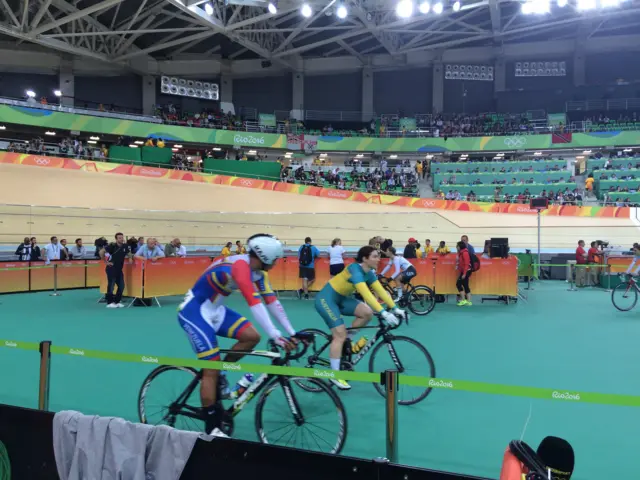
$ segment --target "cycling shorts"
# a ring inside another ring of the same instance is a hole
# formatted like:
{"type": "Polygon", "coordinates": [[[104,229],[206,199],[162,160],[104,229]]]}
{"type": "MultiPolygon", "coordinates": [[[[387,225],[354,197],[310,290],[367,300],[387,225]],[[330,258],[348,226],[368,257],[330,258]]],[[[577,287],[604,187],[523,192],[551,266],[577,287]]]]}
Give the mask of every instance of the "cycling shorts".
{"type": "Polygon", "coordinates": [[[344,324],[343,315],[354,316],[356,309],[361,302],[352,297],[346,297],[338,293],[328,284],[315,296],[315,306],[316,310],[324,320],[327,326],[331,329],[344,324]]]}
{"type": "Polygon", "coordinates": [[[181,307],[178,316],[178,320],[181,326],[185,330],[197,358],[203,360],[221,360],[217,340],[217,336],[237,339],[244,329],[248,328],[251,324],[245,317],[223,305],[216,305],[207,300],[202,303],[196,299],[192,299],[181,307]]]}
{"type": "Polygon", "coordinates": [[[401,278],[402,283],[408,283],[411,279],[417,275],[417,272],[414,266],[409,266],[400,276],[400,280],[401,278]]]}

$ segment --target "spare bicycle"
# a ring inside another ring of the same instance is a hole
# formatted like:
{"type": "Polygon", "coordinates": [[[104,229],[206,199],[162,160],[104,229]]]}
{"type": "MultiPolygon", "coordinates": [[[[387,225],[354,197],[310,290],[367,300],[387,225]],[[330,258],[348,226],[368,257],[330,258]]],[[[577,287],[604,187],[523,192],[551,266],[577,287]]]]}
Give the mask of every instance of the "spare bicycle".
{"type": "MultiPolygon", "coordinates": [[[[255,411],[255,430],[261,443],[288,446],[299,439],[302,443],[298,448],[336,454],[342,450],[347,434],[347,415],[341,400],[328,384],[318,379],[306,378],[304,383],[313,387],[313,394],[307,394],[310,390],[294,391],[299,379],[278,374],[260,374],[247,388],[225,411],[222,431],[231,437],[234,429],[234,419],[256,395],[260,394],[255,411]],[[328,414],[319,426],[317,417],[324,413],[328,414]],[[266,414],[268,403],[270,414],[266,414]],[[334,425],[335,433],[329,428],[334,425]],[[273,423],[273,430],[267,429],[273,423]],[[278,411],[282,415],[273,415],[278,411]],[[278,391],[283,395],[278,398],[278,391]]],[[[203,431],[204,411],[201,406],[197,387],[202,377],[202,371],[191,367],[163,365],[156,368],[146,377],[139,392],[138,409],[140,421],[146,424],[164,424],[185,430],[203,431]],[[157,393],[166,395],[170,395],[153,403],[153,395],[157,393]],[[157,420],[152,419],[156,415],[160,415],[157,420]]],[[[270,341],[270,351],[249,351],[244,353],[249,356],[269,358],[274,366],[282,366],[305,355],[309,345],[301,342],[295,354],[290,353],[282,357],[274,343],[270,341]]],[[[235,365],[230,362],[229,370],[235,365]]],[[[220,353],[230,353],[230,349],[220,353]]]]}
{"type": "MultiPolygon", "coordinates": [[[[409,337],[392,335],[391,331],[399,326],[392,327],[385,324],[381,316],[376,314],[379,325],[362,327],[355,330],[377,329],[374,337],[369,340],[354,354],[352,350],[352,344],[349,339],[345,342],[341,362],[341,370],[352,371],[357,364],[371,351],[371,355],[369,359],[369,372],[378,373],[391,368],[403,373],[414,370],[416,375],[425,376],[436,378],[436,370],[432,357],[426,348],[419,342],[409,337]],[[389,353],[388,358],[384,354],[385,350],[389,353]],[[384,360],[391,360],[386,364],[384,360]]],[[[307,359],[307,368],[313,368],[319,366],[330,367],[330,362],[328,356],[332,336],[319,329],[304,329],[300,333],[313,335],[313,340],[309,347],[313,353],[307,359]]],[[[403,386],[401,382],[398,391],[399,405],[410,405],[415,404],[426,398],[431,391],[432,387],[424,387],[403,386]],[[409,399],[403,399],[403,394],[408,392],[417,395],[409,399]]],[[[305,378],[294,380],[305,390],[315,392],[321,392],[325,390],[305,378]]],[[[384,386],[374,383],[375,389],[383,396],[385,395],[384,386]]]]}

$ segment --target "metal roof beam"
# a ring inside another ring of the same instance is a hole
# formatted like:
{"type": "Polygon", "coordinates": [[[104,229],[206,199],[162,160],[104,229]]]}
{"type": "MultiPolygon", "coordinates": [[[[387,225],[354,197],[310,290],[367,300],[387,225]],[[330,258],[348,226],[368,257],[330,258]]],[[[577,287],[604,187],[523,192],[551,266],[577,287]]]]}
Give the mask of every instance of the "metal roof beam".
{"type": "Polygon", "coordinates": [[[52,23],[48,23],[38,28],[32,29],[29,33],[29,37],[34,37],[54,28],[55,28],[81,18],[86,17],[93,13],[97,12],[122,1],[123,0],[103,0],[103,1],[81,10],[78,10],[74,13],[67,15],[52,23]]]}
{"type": "Polygon", "coordinates": [[[492,31],[494,35],[498,35],[501,31],[501,16],[500,5],[498,0],[489,0],[489,8],[491,21],[492,31]]]}
{"type": "Polygon", "coordinates": [[[302,31],[308,27],[315,21],[323,15],[328,9],[332,7],[336,0],[331,0],[324,8],[319,11],[314,15],[303,21],[298,25],[292,33],[288,35],[286,39],[274,50],[274,53],[280,52],[286,48],[302,31]]]}

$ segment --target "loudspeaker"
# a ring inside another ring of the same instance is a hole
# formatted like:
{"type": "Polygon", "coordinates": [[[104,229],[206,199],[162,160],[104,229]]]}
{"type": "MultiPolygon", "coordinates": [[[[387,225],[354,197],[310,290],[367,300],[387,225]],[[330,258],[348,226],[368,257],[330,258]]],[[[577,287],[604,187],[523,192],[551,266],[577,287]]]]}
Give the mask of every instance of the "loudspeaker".
{"type": "Polygon", "coordinates": [[[489,256],[492,258],[507,258],[509,253],[508,238],[491,238],[490,243],[489,256]]]}

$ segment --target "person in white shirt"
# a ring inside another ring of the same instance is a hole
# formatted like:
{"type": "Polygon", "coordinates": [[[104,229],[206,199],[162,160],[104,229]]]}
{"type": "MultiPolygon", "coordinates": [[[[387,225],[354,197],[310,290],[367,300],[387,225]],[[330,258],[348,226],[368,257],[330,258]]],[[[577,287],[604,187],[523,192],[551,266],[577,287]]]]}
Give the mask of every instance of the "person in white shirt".
{"type": "Polygon", "coordinates": [[[61,251],[61,247],[56,236],[52,236],[50,239],[50,243],[44,247],[44,259],[46,264],[50,264],[51,260],[60,260],[61,251]]]}
{"type": "Polygon", "coordinates": [[[415,268],[408,259],[396,254],[396,249],[393,247],[389,247],[386,252],[386,253],[390,260],[386,267],[383,270],[380,275],[383,276],[390,270],[393,265],[395,271],[392,273],[390,278],[396,282],[397,297],[393,301],[398,301],[403,295],[404,285],[409,283],[410,279],[416,276],[417,272],[415,268]]]}
{"type": "Polygon", "coordinates": [[[345,249],[341,244],[341,239],[335,238],[332,242],[331,246],[328,250],[329,255],[330,259],[330,274],[331,278],[337,275],[343,271],[345,267],[344,260],[345,249]]]}
{"type": "Polygon", "coordinates": [[[176,253],[177,256],[183,258],[185,258],[187,255],[187,251],[185,246],[181,244],[178,249],[176,253]]]}

